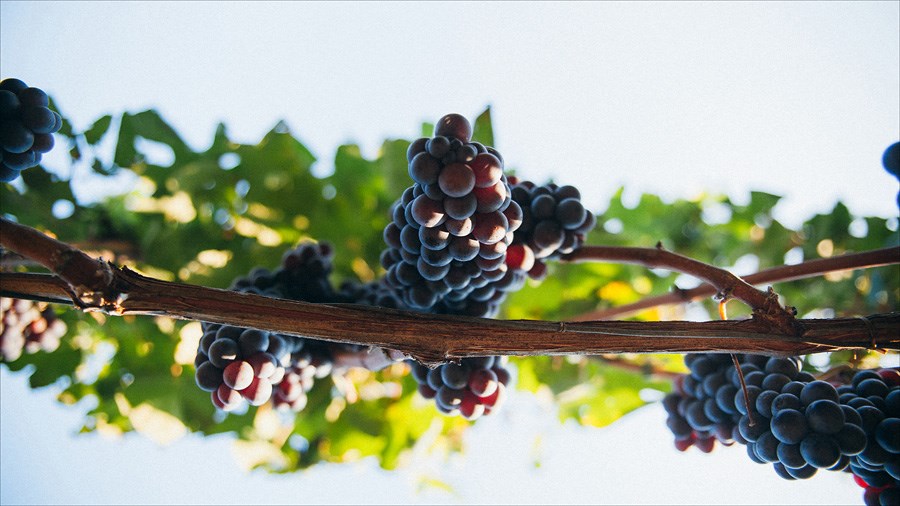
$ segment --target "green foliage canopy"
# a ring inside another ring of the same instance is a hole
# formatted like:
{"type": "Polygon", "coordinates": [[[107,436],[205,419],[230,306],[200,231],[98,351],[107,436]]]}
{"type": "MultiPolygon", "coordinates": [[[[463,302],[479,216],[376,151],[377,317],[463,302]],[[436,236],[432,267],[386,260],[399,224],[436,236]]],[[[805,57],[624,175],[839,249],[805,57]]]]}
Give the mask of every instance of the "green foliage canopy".
{"type": "MultiPolygon", "coordinates": [[[[80,133],[66,120],[61,131],[72,167],[90,167],[90,177],[98,187],[129,174],[134,185],[91,202],[77,199],[72,182],[40,166],[23,172],[20,182],[0,186],[0,212],[90,251],[119,253],[115,260],[156,278],[222,288],[256,266],[276,267],[284,250],[303,240],[329,241],[336,249],[333,283],[349,280],[370,281],[383,275],[379,260],[389,208],[408,184],[406,152],[410,139],[387,139],[374,159],[365,158],[357,145],[342,145],[334,155],[334,172],[318,178],[312,170],[318,158],[281,122],[256,144],[240,144],[229,139],[225,125],[219,125],[208,149],[195,152],[155,110],[104,116],[80,133]]],[[[387,469],[399,465],[404,454],[416,445],[448,451],[462,450],[469,421],[441,416],[432,404],[417,396],[407,367],[400,363],[377,373],[358,369],[316,384],[304,411],[287,417],[265,406],[227,415],[215,411],[207,395],[194,385],[193,360],[200,334],[199,323],[147,317],[114,318],[57,308],[70,333],[56,352],[25,355],[6,366],[30,375],[31,387],[61,386],[59,401],[70,405],[89,398],[83,431],[119,434],[135,430],[165,444],[193,431],[207,435],[229,433],[235,438],[246,465],[285,473],[323,462],[339,462],[373,456],[387,469]]],[[[813,216],[796,230],[784,226],[772,215],[779,196],[752,191],[744,204],[716,194],[668,203],[653,195],[642,195],[636,205],[626,205],[621,190],[599,211],[598,228],[590,234],[586,244],[651,246],[660,241],[669,249],[718,266],[750,265],[760,269],[798,260],[898,245],[897,220],[854,216],[839,202],[829,214],[813,216]]],[[[668,391],[669,382],[646,371],[683,372],[679,355],[633,356],[598,358],[514,358],[519,390],[548,393],[558,401],[560,419],[601,427],[645,404],[642,390],[668,391]]],[[[592,310],[622,305],[696,282],[676,273],[615,263],[552,264],[550,276],[512,295],[504,306],[503,318],[564,320],[592,310]]],[[[778,284],[775,289],[804,315],[833,316],[885,312],[896,308],[900,292],[897,268],[885,267],[778,284]]],[[[685,318],[684,306],[645,310],[631,318],[647,320],[685,318]]],[[[475,140],[493,145],[490,108],[475,120],[475,140]]],[[[692,305],[693,316],[715,314],[709,301],[692,305]]],[[[848,361],[847,354],[832,354],[833,363],[848,361]]],[[[423,135],[431,135],[431,125],[424,124],[423,135]]]]}

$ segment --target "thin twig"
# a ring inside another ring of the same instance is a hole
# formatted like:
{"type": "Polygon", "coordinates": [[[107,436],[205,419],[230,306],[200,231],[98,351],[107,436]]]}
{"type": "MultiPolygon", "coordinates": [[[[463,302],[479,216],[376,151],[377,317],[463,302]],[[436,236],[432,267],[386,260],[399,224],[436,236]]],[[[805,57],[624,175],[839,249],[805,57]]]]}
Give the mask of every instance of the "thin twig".
{"type": "MultiPolygon", "coordinates": [[[[795,265],[787,265],[775,267],[741,277],[746,282],[753,285],[791,281],[820,276],[827,273],[853,269],[861,269],[878,267],[900,263],[900,246],[897,246],[827,258],[809,260],[795,265]]],[[[574,317],[574,321],[606,320],[626,316],[642,310],[665,305],[680,304],[711,296],[717,293],[716,287],[710,284],[704,284],[690,289],[676,289],[668,294],[646,298],[630,304],[588,312],[574,317]]]]}
{"type": "Polygon", "coordinates": [[[787,332],[799,332],[792,312],[780,306],[774,293],[760,291],[742,279],[726,270],[663,249],[660,244],[655,248],[624,247],[608,246],[584,246],[561,258],[565,261],[575,262],[596,261],[610,261],[641,265],[651,268],[663,268],[692,275],[714,286],[722,299],[733,298],[743,301],[753,309],[754,316],[769,320],[772,324],[780,327],[787,332]]]}

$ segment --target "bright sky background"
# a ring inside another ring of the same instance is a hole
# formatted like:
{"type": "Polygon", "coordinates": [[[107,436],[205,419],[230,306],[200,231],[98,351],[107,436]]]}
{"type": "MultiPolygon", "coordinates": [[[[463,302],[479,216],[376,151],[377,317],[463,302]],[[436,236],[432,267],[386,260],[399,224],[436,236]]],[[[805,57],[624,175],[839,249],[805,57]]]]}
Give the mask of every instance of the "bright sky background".
{"type": "MultiPolygon", "coordinates": [[[[897,181],[880,167],[882,153],[900,134],[900,2],[625,3],[187,3],[138,3],[20,2],[0,1],[0,77],[16,76],[49,92],[79,129],[105,114],[156,107],[196,149],[208,147],[217,122],[224,121],[237,141],[254,142],[283,118],[320,159],[319,171],[327,172],[336,146],[353,140],[372,155],[385,137],[415,138],[421,123],[455,111],[471,117],[492,105],[497,146],[519,174],[539,182],[549,177],[580,187],[588,204],[599,212],[614,190],[624,185],[630,197],[649,191],[668,199],[693,197],[702,192],[725,193],[742,202],[752,188],[786,196],[775,214],[792,226],[843,199],[856,215],[896,216],[897,181]]],[[[504,415],[480,422],[470,434],[471,451],[446,465],[423,458],[415,469],[383,474],[370,465],[323,466],[291,477],[242,476],[224,440],[191,438],[163,450],[136,436],[117,443],[94,436],[73,437],[81,411],[55,406],[50,391],[26,393],[23,378],[0,368],[0,503],[248,503],[470,502],[493,503],[861,503],[861,490],[845,477],[829,473],[804,483],[784,482],[768,468],[751,463],[740,447],[708,455],[675,452],[659,406],[648,407],[604,430],[559,426],[551,412],[526,396],[514,396],[504,415]],[[416,482],[423,473],[454,485],[457,496],[433,489],[416,496],[416,482]]]]}

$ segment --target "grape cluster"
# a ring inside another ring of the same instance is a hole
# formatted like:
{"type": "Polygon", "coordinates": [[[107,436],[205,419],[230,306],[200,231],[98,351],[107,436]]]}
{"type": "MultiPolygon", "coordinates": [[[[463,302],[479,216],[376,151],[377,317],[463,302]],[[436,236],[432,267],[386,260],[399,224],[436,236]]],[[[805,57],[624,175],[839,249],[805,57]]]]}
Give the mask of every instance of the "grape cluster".
{"type": "Polygon", "coordinates": [[[419,138],[411,144],[407,153],[409,174],[416,183],[407,189],[392,209],[392,221],[384,228],[384,238],[388,246],[380,258],[386,271],[385,283],[396,291],[404,305],[411,308],[441,313],[464,314],[475,316],[493,316],[508,291],[525,280],[506,268],[506,252],[521,222],[522,210],[512,199],[509,184],[503,172],[503,158],[495,149],[470,141],[472,130],[468,121],[460,115],[451,114],[441,118],[436,125],[434,138],[419,138]]]}
{"type": "Polygon", "coordinates": [[[673,392],[664,397],[663,404],[668,414],[667,425],[675,436],[676,447],[683,451],[693,445],[708,453],[714,448],[716,439],[726,445],[736,442],[746,445],[749,457],[757,463],[772,463],[776,473],[786,479],[807,479],[821,469],[852,472],[871,487],[897,487],[900,461],[900,373],[895,369],[857,372],[851,384],[835,386],[800,370],[796,359],[746,355],[737,355],[746,387],[744,392],[730,354],[687,354],[684,362],[692,372],[675,380],[673,392]]]}
{"type": "Polygon", "coordinates": [[[542,279],[547,271],[543,260],[556,258],[572,252],[584,242],[585,235],[596,225],[596,217],[584,207],[580,200],[580,192],[574,187],[569,185],[559,186],[552,183],[540,186],[530,181],[521,181],[514,177],[510,179],[512,200],[522,209],[522,222],[515,234],[513,243],[507,250],[507,264],[512,268],[524,270],[534,279],[542,279]]]}
{"type": "Polygon", "coordinates": [[[54,138],[52,134],[61,128],[62,120],[59,114],[49,109],[49,99],[46,93],[39,88],[29,87],[20,79],[8,78],[0,81],[0,181],[9,182],[18,177],[20,171],[39,164],[43,153],[49,152],[54,147],[54,138]]]}
{"type": "Polygon", "coordinates": [[[210,392],[213,404],[220,409],[230,411],[240,408],[246,399],[251,405],[258,406],[269,401],[275,386],[280,384],[286,375],[286,367],[290,366],[291,354],[302,348],[302,340],[288,336],[284,336],[260,330],[226,325],[203,323],[204,334],[200,341],[195,362],[196,370],[195,377],[197,385],[203,390],[210,392]]]}
{"type": "Polygon", "coordinates": [[[32,354],[38,351],[53,352],[59,347],[60,340],[67,330],[65,323],[58,318],[54,310],[46,303],[10,298],[0,298],[0,358],[4,361],[15,361],[24,353],[32,354]]]}
{"type": "Polygon", "coordinates": [[[418,391],[425,399],[434,399],[438,410],[449,415],[461,415],[469,420],[474,420],[499,408],[505,398],[507,386],[510,380],[510,373],[505,367],[505,357],[491,357],[463,358],[459,364],[449,363],[430,369],[416,361],[410,361],[412,374],[418,385],[418,391]]]}
{"type": "MultiPolygon", "coordinates": [[[[353,350],[363,349],[359,346],[330,343],[260,330],[217,324],[203,323],[204,334],[200,341],[196,361],[196,382],[201,389],[211,392],[212,403],[222,410],[229,411],[241,408],[246,402],[257,406],[271,400],[276,407],[300,412],[306,404],[306,394],[312,387],[314,379],[327,377],[332,372],[332,352],[338,347],[353,350]]],[[[385,301],[377,296],[389,290],[368,286],[349,286],[340,292],[334,290],[328,279],[332,269],[333,248],[327,243],[307,242],[285,252],[280,267],[273,271],[265,268],[256,268],[246,276],[235,280],[229,289],[242,292],[314,303],[357,302],[349,297],[364,293],[370,295],[375,294],[375,301],[385,301]]]]}
{"type": "Polygon", "coordinates": [[[900,369],[882,369],[877,371],[865,370],[856,372],[848,384],[837,386],[841,407],[850,406],[859,413],[859,419],[848,416],[847,423],[856,423],[865,432],[867,439],[865,448],[858,454],[850,457],[848,469],[853,473],[857,483],[865,488],[864,500],[867,505],[900,505],[900,369]]]}

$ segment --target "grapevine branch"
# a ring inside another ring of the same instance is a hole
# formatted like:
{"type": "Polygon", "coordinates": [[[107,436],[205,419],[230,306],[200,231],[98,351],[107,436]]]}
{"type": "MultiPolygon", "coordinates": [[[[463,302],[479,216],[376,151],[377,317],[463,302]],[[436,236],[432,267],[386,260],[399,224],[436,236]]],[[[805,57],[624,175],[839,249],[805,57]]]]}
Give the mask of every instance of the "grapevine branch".
{"type": "MultiPolygon", "coordinates": [[[[868,251],[847,254],[833,257],[808,260],[796,265],[784,265],[767,269],[741,277],[744,281],[752,285],[777,282],[785,282],[819,276],[825,273],[845,270],[871,268],[900,263],[900,247],[895,246],[868,251]]],[[[642,310],[663,305],[683,303],[715,295],[717,290],[712,284],[704,284],[690,289],[677,289],[667,294],[643,299],[633,303],[589,312],[575,317],[576,321],[604,320],[631,314],[642,310]]]]}
{"type": "Polygon", "coordinates": [[[58,275],[0,274],[0,292],[14,294],[31,293],[61,301],[67,299],[87,311],[100,311],[113,315],[160,315],[249,327],[331,341],[367,345],[401,352],[430,364],[467,357],[491,355],[543,355],[712,351],[790,355],[847,349],[900,349],[900,314],[873,315],[863,319],[796,320],[799,325],[787,329],[770,319],[756,318],[741,321],[675,322],[596,321],[583,322],[515,321],[432,314],[348,304],[313,304],[154,279],[91,257],[30,227],[0,218],[0,244],[53,270],[58,275]]]}
{"type": "Polygon", "coordinates": [[[781,307],[773,291],[763,292],[754,287],[744,280],[726,270],[663,249],[661,243],[655,248],[621,247],[611,246],[584,246],[567,255],[563,256],[563,260],[573,262],[608,260],[624,263],[637,264],[652,268],[664,268],[692,275],[708,283],[716,288],[718,298],[723,301],[733,298],[743,301],[752,308],[755,317],[767,319],[787,332],[798,331],[796,322],[791,311],[781,307]]]}

